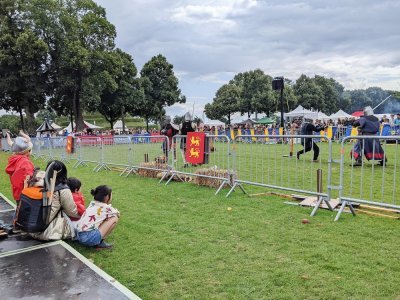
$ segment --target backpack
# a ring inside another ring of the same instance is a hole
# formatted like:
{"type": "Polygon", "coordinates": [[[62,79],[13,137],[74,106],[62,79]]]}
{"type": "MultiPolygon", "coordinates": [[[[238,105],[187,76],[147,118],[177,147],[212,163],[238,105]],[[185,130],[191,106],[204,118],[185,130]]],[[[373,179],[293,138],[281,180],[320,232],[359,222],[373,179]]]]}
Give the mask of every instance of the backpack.
{"type": "Polygon", "coordinates": [[[42,178],[36,174],[36,170],[33,177],[31,178],[33,185],[30,185],[22,190],[14,220],[14,225],[18,227],[22,230],[29,233],[43,232],[58,215],[61,211],[61,208],[57,213],[50,221],[50,216],[52,205],[52,197],[54,192],[69,187],[64,184],[60,184],[54,187],[57,172],[53,171],[53,178],[49,179],[49,174],[52,164],[51,164],[42,178]]]}
{"type": "MultiPolygon", "coordinates": [[[[57,217],[61,210],[50,220],[51,207],[53,206],[48,202],[46,189],[42,187],[27,187],[22,191],[19,203],[17,208],[15,220],[15,224],[22,230],[29,233],[34,233],[41,232],[45,231],[51,222],[57,217]]],[[[57,185],[54,190],[59,192],[62,188],[63,190],[69,187],[66,185],[57,185]]]]}

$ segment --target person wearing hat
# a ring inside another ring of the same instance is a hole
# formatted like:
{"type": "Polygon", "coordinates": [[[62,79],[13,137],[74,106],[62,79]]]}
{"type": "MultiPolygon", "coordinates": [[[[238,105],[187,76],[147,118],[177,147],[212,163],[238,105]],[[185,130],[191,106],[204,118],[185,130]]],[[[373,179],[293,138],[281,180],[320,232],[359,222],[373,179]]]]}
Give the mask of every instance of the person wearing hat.
{"type": "MultiPolygon", "coordinates": [[[[377,160],[382,167],[387,161],[385,154],[381,145],[380,144],[379,139],[368,138],[366,139],[359,139],[351,151],[351,155],[356,161],[353,166],[361,166],[363,153],[367,160],[377,160]]],[[[360,119],[354,122],[353,121],[353,126],[359,128],[360,135],[373,136],[378,135],[380,128],[380,123],[378,118],[374,114],[373,110],[370,106],[364,107],[364,115],[360,117],[360,119]]]]}
{"type": "Polygon", "coordinates": [[[24,133],[25,132],[20,131],[20,136],[16,137],[13,142],[8,132],[7,135],[7,142],[10,147],[13,154],[9,157],[8,162],[5,171],[9,176],[12,188],[12,192],[14,200],[18,202],[25,183],[29,180],[32,176],[34,172],[34,166],[30,159],[30,156],[33,145],[29,136],[24,133]]]}
{"type": "Polygon", "coordinates": [[[178,130],[172,126],[171,121],[171,117],[166,115],[163,121],[163,126],[161,130],[161,134],[167,136],[168,138],[168,143],[169,147],[167,148],[165,141],[163,144],[163,152],[166,158],[167,156],[168,158],[168,152],[172,147],[172,140],[173,136],[177,134],[178,130]]]}
{"type": "MultiPolygon", "coordinates": [[[[297,152],[297,159],[300,159],[300,155],[304,153],[308,152],[313,149],[314,154],[313,159],[314,163],[318,161],[319,151],[319,147],[314,143],[312,138],[301,138],[301,144],[303,145],[304,149],[297,152]]],[[[313,121],[312,119],[304,118],[304,123],[301,128],[301,135],[313,135],[313,132],[319,132],[324,129],[323,125],[314,126],[313,121]]]]}

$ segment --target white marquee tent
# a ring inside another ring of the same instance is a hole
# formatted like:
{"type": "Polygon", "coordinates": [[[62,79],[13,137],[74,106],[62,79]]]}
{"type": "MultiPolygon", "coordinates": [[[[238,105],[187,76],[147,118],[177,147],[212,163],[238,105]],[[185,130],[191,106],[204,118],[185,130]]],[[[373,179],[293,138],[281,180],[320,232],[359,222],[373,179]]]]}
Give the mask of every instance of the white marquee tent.
{"type": "Polygon", "coordinates": [[[305,117],[307,115],[313,114],[314,112],[310,110],[306,109],[300,105],[293,110],[293,111],[286,113],[284,113],[284,117],[287,118],[305,117]]]}
{"type": "Polygon", "coordinates": [[[349,114],[348,114],[342,110],[340,109],[339,111],[329,116],[330,119],[334,120],[339,119],[352,118],[353,116],[349,114]]]}
{"type": "MultiPolygon", "coordinates": [[[[84,126],[85,128],[96,129],[101,128],[103,127],[97,126],[86,121],[84,121],[84,126]]],[[[69,125],[65,128],[62,130],[67,130],[68,132],[72,132],[71,122],[70,124],[69,122],[69,125]]],[[[73,126],[74,124],[74,130],[76,125],[74,121],[73,126]]]]}

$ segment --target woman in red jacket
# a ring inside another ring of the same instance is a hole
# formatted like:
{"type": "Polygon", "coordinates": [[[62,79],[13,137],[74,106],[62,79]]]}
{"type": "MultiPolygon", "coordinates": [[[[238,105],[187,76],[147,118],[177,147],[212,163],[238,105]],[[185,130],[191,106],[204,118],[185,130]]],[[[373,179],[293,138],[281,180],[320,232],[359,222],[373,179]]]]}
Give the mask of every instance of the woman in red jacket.
{"type": "Polygon", "coordinates": [[[5,172],[9,175],[12,188],[13,198],[17,201],[19,201],[21,193],[24,187],[25,182],[33,175],[34,171],[34,166],[30,159],[30,155],[33,147],[30,137],[21,131],[20,132],[20,136],[16,137],[13,143],[8,132],[7,135],[7,141],[13,153],[8,159],[8,163],[6,167],[5,172]]]}

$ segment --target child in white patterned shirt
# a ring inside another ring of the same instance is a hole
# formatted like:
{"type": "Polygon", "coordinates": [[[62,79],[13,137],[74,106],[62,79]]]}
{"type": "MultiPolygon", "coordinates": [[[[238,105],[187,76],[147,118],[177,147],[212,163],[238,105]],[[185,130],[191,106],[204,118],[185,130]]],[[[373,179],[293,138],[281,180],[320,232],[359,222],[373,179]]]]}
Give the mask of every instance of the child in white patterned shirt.
{"type": "Polygon", "coordinates": [[[99,249],[103,249],[112,248],[112,245],[105,242],[104,240],[114,229],[119,219],[120,215],[119,211],[111,206],[112,196],[112,189],[104,184],[91,191],[91,193],[94,197],[94,201],[91,201],[88,207],[79,220],[76,225],[77,231],[78,231],[76,239],[82,244],[88,246],[93,246],[99,249]]]}

